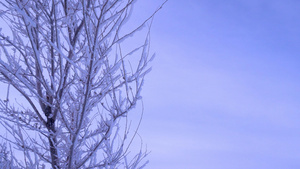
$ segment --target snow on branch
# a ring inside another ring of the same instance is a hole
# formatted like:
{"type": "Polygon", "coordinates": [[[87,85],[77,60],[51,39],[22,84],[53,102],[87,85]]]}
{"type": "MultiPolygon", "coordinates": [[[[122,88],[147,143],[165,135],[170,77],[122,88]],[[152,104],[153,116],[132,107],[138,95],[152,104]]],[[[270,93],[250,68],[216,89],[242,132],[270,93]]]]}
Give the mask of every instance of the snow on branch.
{"type": "Polygon", "coordinates": [[[7,92],[7,100],[0,100],[0,123],[3,129],[7,132],[7,136],[1,136],[2,140],[11,146],[23,158],[16,158],[14,154],[7,155],[7,150],[0,147],[0,167],[7,164],[1,163],[1,159],[10,159],[12,168],[84,168],[143,168],[147,163],[143,161],[147,154],[142,148],[134,155],[129,154],[129,148],[137,134],[138,127],[132,131],[128,122],[128,115],[141,99],[141,93],[145,75],[151,71],[149,64],[154,57],[149,57],[150,41],[150,30],[153,17],[160,10],[161,6],[135,28],[128,30],[125,26],[132,13],[133,6],[138,0],[105,0],[101,1],[71,0],[6,0],[0,2],[0,18],[9,28],[11,32],[0,31],[0,81],[9,85],[14,92],[7,92]],[[138,31],[145,34],[145,42],[130,49],[127,39],[134,38],[138,31]],[[123,53],[124,47],[128,53],[123,53]],[[14,96],[10,93],[19,93],[14,96]]]}

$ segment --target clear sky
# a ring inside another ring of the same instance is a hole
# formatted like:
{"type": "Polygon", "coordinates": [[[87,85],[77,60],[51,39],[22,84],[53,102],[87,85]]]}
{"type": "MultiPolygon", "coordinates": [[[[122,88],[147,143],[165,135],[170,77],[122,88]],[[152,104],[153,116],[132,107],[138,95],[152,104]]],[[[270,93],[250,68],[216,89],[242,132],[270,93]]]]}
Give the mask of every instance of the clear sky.
{"type": "MultiPolygon", "coordinates": [[[[146,78],[142,94],[145,110],[142,124],[139,132],[151,153],[148,157],[150,161],[147,168],[153,169],[300,169],[300,0],[169,0],[155,18],[153,22],[151,34],[151,51],[156,53],[156,57],[152,64],[153,70],[146,78]]],[[[161,4],[164,0],[141,0],[136,3],[132,17],[134,22],[139,23],[148,16],[161,4]]]]}
{"type": "MultiPolygon", "coordinates": [[[[152,64],[154,69],[147,77],[142,95],[144,99],[145,111],[144,117],[140,132],[151,153],[149,157],[150,161],[148,168],[163,169],[169,168],[176,169],[265,169],[300,168],[300,1],[294,0],[185,0],[170,0],[156,16],[152,28],[152,50],[156,52],[156,58],[152,64]]],[[[136,4],[135,11],[141,19],[157,7],[163,0],[144,0],[136,4]]]]}

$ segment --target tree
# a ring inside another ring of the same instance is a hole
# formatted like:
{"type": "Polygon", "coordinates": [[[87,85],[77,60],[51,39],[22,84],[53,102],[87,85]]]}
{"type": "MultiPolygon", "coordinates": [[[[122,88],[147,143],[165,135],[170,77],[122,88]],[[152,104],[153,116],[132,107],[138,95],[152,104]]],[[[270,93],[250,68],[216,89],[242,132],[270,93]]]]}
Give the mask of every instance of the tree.
{"type": "Polygon", "coordinates": [[[130,135],[130,126],[127,121],[127,116],[141,98],[141,91],[145,76],[150,70],[148,63],[153,59],[149,55],[149,39],[150,27],[153,16],[162,6],[143,22],[134,29],[126,32],[123,28],[136,0],[24,0],[6,0],[1,2],[1,17],[11,31],[9,37],[3,30],[0,34],[0,81],[8,85],[7,98],[0,101],[0,122],[10,136],[1,136],[16,151],[22,152],[20,158],[10,158],[17,168],[43,168],[47,167],[58,168],[142,168],[146,163],[142,161],[148,152],[141,150],[129,160],[129,147],[136,134],[136,130],[130,135]],[[122,46],[126,45],[128,39],[145,26],[149,26],[144,43],[123,54],[122,46]],[[9,91],[16,90],[26,102],[19,103],[17,99],[11,101],[9,91]]]}

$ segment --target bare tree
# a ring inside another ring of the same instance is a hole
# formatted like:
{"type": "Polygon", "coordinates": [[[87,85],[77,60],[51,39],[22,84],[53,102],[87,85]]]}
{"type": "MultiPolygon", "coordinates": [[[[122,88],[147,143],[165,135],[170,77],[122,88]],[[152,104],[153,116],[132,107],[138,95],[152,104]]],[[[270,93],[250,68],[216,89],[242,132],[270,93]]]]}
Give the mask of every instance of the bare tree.
{"type": "MultiPolygon", "coordinates": [[[[126,32],[123,28],[136,0],[5,0],[0,2],[1,6],[1,18],[11,30],[9,35],[5,32],[0,33],[0,81],[7,84],[11,89],[21,94],[25,102],[20,103],[16,100],[10,100],[9,88],[7,92],[7,99],[0,101],[0,122],[10,136],[0,136],[13,146],[14,151],[22,152],[19,158],[11,158],[15,166],[21,168],[43,168],[47,167],[58,168],[141,168],[146,164],[142,160],[148,153],[142,149],[134,155],[129,154],[129,148],[136,133],[135,129],[130,136],[130,126],[127,121],[128,112],[135,107],[139,99],[145,75],[150,71],[148,64],[153,57],[149,57],[149,32],[152,19],[154,15],[161,7],[142,23],[132,30],[126,32]],[[126,45],[127,40],[145,26],[148,26],[144,43],[123,54],[121,46],[126,45]]],[[[7,158],[7,154],[3,157],[7,158]]]]}

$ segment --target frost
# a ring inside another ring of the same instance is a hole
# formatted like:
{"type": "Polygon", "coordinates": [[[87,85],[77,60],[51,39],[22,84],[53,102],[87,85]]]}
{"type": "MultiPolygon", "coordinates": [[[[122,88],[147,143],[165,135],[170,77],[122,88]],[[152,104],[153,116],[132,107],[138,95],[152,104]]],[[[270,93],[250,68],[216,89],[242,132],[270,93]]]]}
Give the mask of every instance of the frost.
{"type": "Polygon", "coordinates": [[[121,30],[128,20],[132,13],[134,1],[112,1],[108,0],[100,1],[65,1],[61,3],[51,3],[57,1],[40,1],[36,0],[24,1],[5,0],[1,2],[0,16],[12,31],[12,35],[0,34],[0,81],[9,85],[14,92],[7,92],[7,97],[5,101],[0,100],[0,124],[7,134],[0,136],[10,148],[9,152],[17,152],[6,157],[6,149],[2,150],[0,141],[0,168],[7,164],[1,160],[6,158],[10,168],[139,168],[144,166],[142,160],[148,153],[144,151],[139,151],[134,155],[128,155],[139,126],[133,127],[130,123],[129,115],[142,98],[141,93],[145,75],[151,71],[148,64],[154,57],[148,58],[150,42],[149,30],[143,44],[138,44],[126,53],[122,53],[122,46],[128,46],[126,40],[130,37],[134,38],[135,33],[143,29],[153,16],[151,16],[135,28],[122,35],[121,30]],[[11,93],[17,93],[18,97],[12,99],[11,93]]]}

